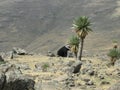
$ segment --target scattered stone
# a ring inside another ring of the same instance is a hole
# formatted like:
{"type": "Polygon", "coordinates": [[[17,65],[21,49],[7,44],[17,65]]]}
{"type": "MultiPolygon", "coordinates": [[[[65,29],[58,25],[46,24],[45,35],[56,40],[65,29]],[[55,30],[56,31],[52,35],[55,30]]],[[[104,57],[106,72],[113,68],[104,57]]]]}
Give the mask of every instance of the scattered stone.
{"type": "Polygon", "coordinates": [[[101,79],[104,79],[104,77],[101,73],[98,77],[101,79]]]}
{"type": "Polygon", "coordinates": [[[27,55],[28,54],[25,50],[20,48],[14,47],[13,49],[13,53],[19,55],[27,55]]]}
{"type": "Polygon", "coordinates": [[[87,73],[88,71],[88,75],[93,76],[94,75],[94,71],[92,70],[88,70],[87,73]]]}
{"type": "Polygon", "coordinates": [[[72,76],[71,76],[65,80],[65,82],[66,86],[70,87],[74,87],[75,85],[75,84],[74,80],[72,76]]]}
{"type": "Polygon", "coordinates": [[[47,54],[47,56],[51,57],[55,57],[55,54],[50,51],[48,51],[47,54]]]}
{"type": "Polygon", "coordinates": [[[87,84],[85,85],[91,85],[89,86],[94,85],[94,82],[93,81],[89,81],[85,83],[87,84]]]}

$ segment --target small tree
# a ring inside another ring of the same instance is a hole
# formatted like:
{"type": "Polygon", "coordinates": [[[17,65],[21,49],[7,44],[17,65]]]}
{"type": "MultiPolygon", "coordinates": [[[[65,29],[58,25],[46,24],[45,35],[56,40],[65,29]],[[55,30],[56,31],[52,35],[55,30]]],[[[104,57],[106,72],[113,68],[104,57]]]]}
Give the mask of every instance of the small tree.
{"type": "Polygon", "coordinates": [[[108,54],[108,55],[111,59],[111,65],[115,65],[113,64],[117,61],[116,60],[120,58],[120,50],[119,50],[115,48],[114,48],[110,50],[108,54]]]}
{"type": "Polygon", "coordinates": [[[80,17],[73,22],[73,28],[81,41],[81,43],[79,43],[79,48],[77,58],[79,60],[81,60],[83,48],[84,42],[85,37],[88,35],[89,31],[92,31],[91,27],[90,29],[91,23],[92,22],[90,22],[88,17],[84,16],[80,17]],[[81,47],[80,48],[80,46],[81,46],[81,47]]]}
{"type": "Polygon", "coordinates": [[[69,40],[69,45],[70,43],[71,50],[74,54],[75,58],[77,58],[77,55],[79,43],[80,41],[78,37],[76,36],[72,36],[69,40]]]}

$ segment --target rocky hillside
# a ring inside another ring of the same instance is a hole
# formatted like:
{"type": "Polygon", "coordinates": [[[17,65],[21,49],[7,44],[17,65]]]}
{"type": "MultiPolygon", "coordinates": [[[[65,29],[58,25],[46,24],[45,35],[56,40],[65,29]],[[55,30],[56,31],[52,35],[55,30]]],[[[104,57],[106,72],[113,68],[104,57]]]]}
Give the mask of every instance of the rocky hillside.
{"type": "Polygon", "coordinates": [[[46,50],[51,50],[55,51],[57,49],[62,45],[66,43],[67,40],[71,35],[73,33],[70,27],[71,27],[73,19],[74,19],[79,16],[84,15],[89,16],[93,24],[92,27],[94,32],[90,33],[90,34],[87,38],[86,43],[86,47],[85,45],[86,50],[102,50],[109,49],[113,40],[118,40],[118,42],[120,42],[119,37],[120,39],[120,29],[119,31],[120,25],[119,26],[120,20],[120,7],[119,9],[120,4],[119,0],[0,0],[0,51],[12,50],[10,49],[13,47],[21,47],[26,49],[32,52],[46,52],[46,50]]]}
{"type": "Polygon", "coordinates": [[[7,63],[2,63],[3,61],[0,61],[0,90],[46,90],[120,90],[120,78],[120,60],[117,60],[114,66],[109,65],[109,58],[105,55],[100,55],[96,57],[90,56],[92,57],[83,57],[82,60],[82,65],[79,73],[74,73],[73,70],[75,70],[76,65],[75,67],[76,60],[73,59],[75,58],[69,58],[53,57],[49,57],[41,55],[27,55],[23,56],[16,55],[15,54],[13,59],[6,58],[3,60],[7,63]]]}

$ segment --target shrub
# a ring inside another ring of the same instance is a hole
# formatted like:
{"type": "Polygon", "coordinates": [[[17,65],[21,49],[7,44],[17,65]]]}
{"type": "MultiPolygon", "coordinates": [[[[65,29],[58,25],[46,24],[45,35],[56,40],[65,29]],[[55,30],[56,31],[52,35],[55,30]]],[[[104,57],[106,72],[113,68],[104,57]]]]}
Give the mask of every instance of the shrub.
{"type": "Polygon", "coordinates": [[[108,54],[109,57],[111,57],[111,64],[114,65],[115,61],[120,58],[120,50],[114,48],[110,50],[108,54]]]}
{"type": "Polygon", "coordinates": [[[50,67],[49,63],[44,63],[42,66],[42,70],[44,71],[48,71],[46,70],[50,67]]]}

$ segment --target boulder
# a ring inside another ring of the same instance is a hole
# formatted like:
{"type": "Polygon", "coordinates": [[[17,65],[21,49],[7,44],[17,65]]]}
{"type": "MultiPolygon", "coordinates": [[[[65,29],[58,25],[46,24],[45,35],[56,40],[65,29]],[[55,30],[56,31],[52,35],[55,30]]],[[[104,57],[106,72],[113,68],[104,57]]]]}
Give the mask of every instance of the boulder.
{"type": "Polygon", "coordinates": [[[79,72],[81,68],[82,62],[78,60],[72,65],[72,73],[79,73],[79,72]]]}
{"type": "Polygon", "coordinates": [[[15,81],[10,80],[12,81],[6,83],[3,89],[4,90],[35,90],[34,87],[35,82],[33,80],[25,78],[26,79],[18,79],[20,78],[13,80],[15,81]]]}
{"type": "Polygon", "coordinates": [[[13,49],[13,53],[19,55],[27,55],[28,54],[25,50],[20,48],[14,47],[13,49]]]}
{"type": "Polygon", "coordinates": [[[20,68],[18,68],[14,65],[8,65],[6,68],[6,65],[2,65],[2,67],[0,67],[0,86],[0,90],[35,90],[34,87],[35,82],[33,81],[34,80],[28,77],[24,76],[20,70],[20,68]],[[5,69],[6,70],[2,70],[1,68],[5,69]]]}

